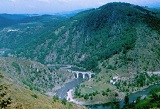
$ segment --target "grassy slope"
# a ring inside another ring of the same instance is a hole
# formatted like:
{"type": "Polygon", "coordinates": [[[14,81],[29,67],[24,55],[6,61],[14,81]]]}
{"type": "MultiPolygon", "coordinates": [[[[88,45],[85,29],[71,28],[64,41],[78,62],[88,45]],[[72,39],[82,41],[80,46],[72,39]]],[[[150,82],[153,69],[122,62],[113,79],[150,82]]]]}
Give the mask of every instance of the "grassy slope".
{"type": "Polygon", "coordinates": [[[1,56],[0,61],[0,68],[2,68],[7,72],[5,75],[12,79],[16,82],[20,84],[24,84],[25,85],[31,89],[35,89],[36,90],[44,93],[47,92],[54,92],[54,89],[56,89],[60,87],[66,82],[72,79],[73,77],[73,75],[72,74],[61,69],[50,69],[46,66],[38,62],[31,61],[29,60],[13,58],[2,58],[1,56]]]}
{"type": "Polygon", "coordinates": [[[20,85],[18,85],[15,83],[14,83],[12,79],[8,79],[8,77],[4,76],[6,72],[0,70],[0,106],[1,109],[4,102],[2,101],[8,101],[8,104],[4,107],[7,109],[74,109],[78,108],[81,109],[85,109],[85,107],[80,106],[70,103],[66,103],[66,105],[62,104],[62,102],[57,100],[58,101],[55,101],[51,98],[36,91],[30,90],[20,85]],[[9,99],[10,98],[12,99],[9,99]]]}

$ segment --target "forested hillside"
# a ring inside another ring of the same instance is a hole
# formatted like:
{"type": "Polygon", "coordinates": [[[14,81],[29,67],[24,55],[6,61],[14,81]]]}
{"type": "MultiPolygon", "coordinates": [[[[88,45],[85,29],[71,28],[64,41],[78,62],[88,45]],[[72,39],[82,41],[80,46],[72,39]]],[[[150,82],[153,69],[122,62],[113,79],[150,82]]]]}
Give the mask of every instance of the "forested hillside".
{"type": "MultiPolygon", "coordinates": [[[[150,56],[155,59],[159,54],[159,49],[157,48],[159,44],[159,36],[160,28],[158,24],[160,24],[159,13],[142,7],[133,5],[126,3],[109,3],[99,8],[86,11],[80,13],[73,17],[69,19],[64,21],[57,29],[52,31],[50,35],[46,35],[46,37],[42,37],[38,40],[33,43],[28,45],[23,49],[16,51],[15,54],[19,57],[24,57],[41,62],[46,64],[50,63],[73,64],[84,67],[88,69],[99,73],[101,69],[98,66],[98,64],[108,59],[117,54],[123,54],[127,57],[122,57],[121,62],[125,60],[125,63],[131,61],[136,64],[137,55],[140,57],[146,55],[145,57],[150,56]]],[[[148,59],[143,62],[150,64],[151,59],[148,59]]],[[[159,61],[159,60],[155,61],[155,65],[159,61]]],[[[149,67],[145,70],[150,70],[149,67]]],[[[156,68],[159,69],[158,65],[156,68]]],[[[144,67],[147,67],[145,64],[144,67]]]]}
{"type": "Polygon", "coordinates": [[[24,15],[22,15],[18,14],[20,15],[16,14],[18,15],[4,14],[0,14],[0,25],[1,29],[3,27],[9,26],[20,23],[20,22],[24,22],[22,21],[30,16],[24,15]]]}
{"type": "MultiPolygon", "coordinates": [[[[28,44],[32,42],[34,42],[34,40],[38,40],[41,37],[45,37],[47,34],[47,36],[52,33],[52,31],[61,21],[65,19],[65,17],[55,16],[47,15],[33,16],[29,17],[29,16],[22,19],[16,17],[16,15],[11,15],[16,18],[14,19],[19,19],[20,21],[15,24],[9,25],[2,28],[0,28],[0,39],[1,43],[0,44],[0,48],[4,48],[13,49],[21,48],[28,44]]],[[[8,22],[7,18],[9,17],[10,19],[13,18],[8,15],[6,19],[8,22]]],[[[3,26],[1,23],[0,26],[3,26]]],[[[6,24],[3,20],[2,22],[4,22],[6,24]]]]}

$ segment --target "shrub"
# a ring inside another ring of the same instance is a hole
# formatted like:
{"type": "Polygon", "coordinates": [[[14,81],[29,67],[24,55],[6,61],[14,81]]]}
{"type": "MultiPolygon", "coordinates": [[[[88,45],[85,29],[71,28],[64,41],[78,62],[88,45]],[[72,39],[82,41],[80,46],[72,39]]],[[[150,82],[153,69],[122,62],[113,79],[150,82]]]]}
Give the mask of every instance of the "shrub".
{"type": "Polygon", "coordinates": [[[67,100],[65,98],[62,100],[62,104],[66,105],[67,100]]]}
{"type": "Polygon", "coordinates": [[[54,96],[53,99],[55,101],[59,100],[59,97],[58,96],[54,96]]]}
{"type": "Polygon", "coordinates": [[[37,98],[39,97],[35,94],[30,95],[35,98],[37,98]]]}

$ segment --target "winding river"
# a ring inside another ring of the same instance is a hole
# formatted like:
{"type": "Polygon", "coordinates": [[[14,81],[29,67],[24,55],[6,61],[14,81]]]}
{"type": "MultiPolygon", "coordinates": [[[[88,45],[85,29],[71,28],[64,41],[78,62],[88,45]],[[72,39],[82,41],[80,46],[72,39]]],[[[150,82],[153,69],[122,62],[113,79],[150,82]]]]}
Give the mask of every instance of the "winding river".
{"type": "MultiPolygon", "coordinates": [[[[66,84],[65,85],[65,86],[58,90],[57,90],[56,94],[58,95],[60,99],[66,98],[67,93],[69,90],[74,88],[78,85],[86,80],[87,79],[84,79],[81,77],[77,79],[75,79],[72,81],[66,84]]],[[[136,100],[138,97],[143,96],[149,95],[152,88],[159,87],[160,87],[160,85],[153,85],[141,91],[139,91],[135,93],[130,94],[129,97],[129,101],[130,103],[136,100]]],[[[90,109],[111,109],[112,107],[111,103],[106,103],[108,104],[93,105],[88,105],[87,107],[90,109]]],[[[124,100],[120,101],[120,107],[122,108],[124,105],[124,100]]],[[[84,71],[84,69],[79,69],[79,71],[84,71]]],[[[78,68],[74,67],[75,70],[76,68],[76,72],[78,68]]],[[[73,71],[73,68],[72,69],[73,71]]]]}

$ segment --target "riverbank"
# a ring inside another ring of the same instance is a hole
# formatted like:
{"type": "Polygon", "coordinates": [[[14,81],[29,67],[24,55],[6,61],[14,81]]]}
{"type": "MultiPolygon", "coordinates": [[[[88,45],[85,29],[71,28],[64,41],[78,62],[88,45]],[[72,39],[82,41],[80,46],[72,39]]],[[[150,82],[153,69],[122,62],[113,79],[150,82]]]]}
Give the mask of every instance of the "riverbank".
{"type": "MultiPolygon", "coordinates": [[[[54,93],[49,93],[51,92],[47,93],[50,95],[54,94],[55,97],[55,95],[59,96],[60,99],[62,99],[66,98],[66,95],[69,90],[74,88],[78,85],[85,81],[87,79],[81,78],[83,77],[75,78],[75,75],[71,72],[73,71],[67,68],[71,68],[71,66],[66,66],[61,68],[59,68],[65,71],[63,74],[64,76],[65,73],[69,73],[71,76],[71,78],[67,80],[61,85],[55,86],[52,91],[54,93]],[[71,71],[68,71],[69,70],[71,71]]],[[[80,70],[82,69],[77,68],[80,70]]],[[[76,68],[75,66],[74,68],[76,68]]]]}
{"type": "MultiPolygon", "coordinates": [[[[108,97],[107,99],[100,101],[79,101],[78,99],[74,98],[74,89],[70,89],[67,93],[66,98],[68,102],[72,102],[76,104],[83,105],[99,105],[108,103],[113,102],[114,98],[110,98],[108,97]]],[[[124,95],[122,94],[119,98],[115,98],[118,99],[120,101],[124,99],[124,95]]]]}
{"type": "Polygon", "coordinates": [[[84,102],[79,102],[78,100],[74,99],[73,95],[74,91],[74,89],[70,89],[67,93],[67,97],[66,98],[68,102],[72,102],[76,104],[82,105],[86,105],[86,103],[84,102]]]}
{"type": "Polygon", "coordinates": [[[53,91],[49,91],[45,93],[47,95],[51,97],[55,96],[57,93],[56,92],[61,89],[65,87],[65,85],[70,83],[71,82],[75,80],[75,78],[70,79],[72,80],[68,80],[61,85],[57,86],[56,86],[51,90],[53,91]]]}
{"type": "MultiPolygon", "coordinates": [[[[93,103],[89,103],[81,101],[78,101],[78,100],[74,98],[73,93],[74,95],[74,89],[70,89],[67,93],[67,94],[66,98],[68,102],[70,102],[80,105],[95,105],[93,103]]],[[[98,103],[94,103],[97,104],[103,104],[99,102],[96,102],[98,103]]]]}
{"type": "Polygon", "coordinates": [[[152,84],[151,84],[147,86],[142,87],[136,91],[131,92],[128,94],[133,94],[138,92],[141,91],[142,91],[152,86],[156,85],[160,85],[159,83],[154,83],[152,84]]]}
{"type": "MultiPolygon", "coordinates": [[[[66,98],[68,102],[72,102],[76,104],[83,105],[88,105],[92,106],[97,105],[99,106],[107,104],[107,105],[112,102],[112,100],[105,102],[99,102],[101,101],[97,102],[94,102],[80,101],[74,98],[74,89],[70,89],[67,93],[66,98]]],[[[150,91],[152,88],[152,87],[159,86],[160,86],[160,84],[151,84],[153,85],[146,86],[137,91],[135,91],[129,94],[130,98],[131,98],[130,101],[131,102],[135,101],[137,97],[147,95],[149,95],[150,91]],[[133,95],[136,97],[131,97],[133,95]],[[146,91],[147,90],[149,91],[146,91]]],[[[124,95],[123,98],[119,99],[119,102],[124,105],[123,100],[124,102],[124,95]]]]}
{"type": "MultiPolygon", "coordinates": [[[[66,86],[66,84],[68,84],[72,82],[73,81],[75,81],[75,79],[74,75],[70,72],[66,71],[68,70],[63,68],[67,66],[61,66],[63,67],[59,66],[55,65],[56,66],[51,65],[47,65],[50,70],[56,75],[56,81],[55,79],[53,85],[55,86],[50,90],[48,90],[45,94],[52,97],[57,95],[58,92],[66,86]]],[[[59,98],[61,98],[60,96],[59,98]]]]}

